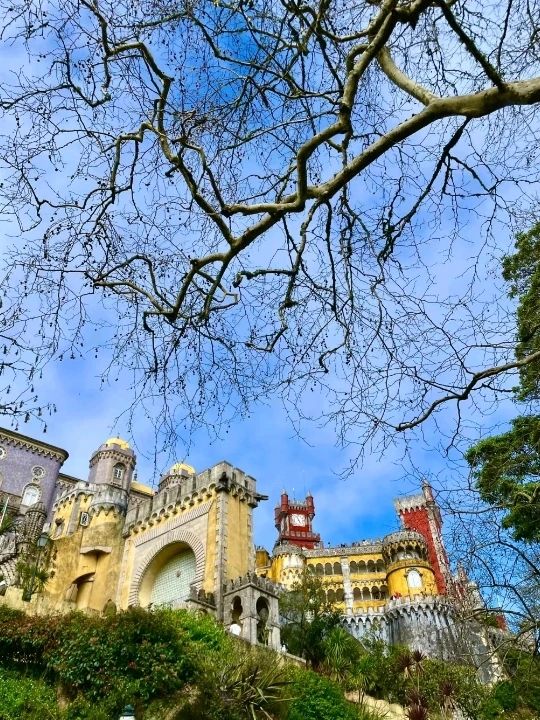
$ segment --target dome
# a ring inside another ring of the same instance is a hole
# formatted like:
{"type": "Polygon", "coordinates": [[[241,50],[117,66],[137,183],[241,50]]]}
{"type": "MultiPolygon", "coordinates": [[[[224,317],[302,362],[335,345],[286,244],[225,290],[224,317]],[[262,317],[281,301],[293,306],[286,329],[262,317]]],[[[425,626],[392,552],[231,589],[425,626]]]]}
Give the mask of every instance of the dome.
{"type": "Polygon", "coordinates": [[[125,450],[129,450],[130,446],[128,442],[118,437],[112,437],[108,439],[107,439],[104,444],[106,446],[117,445],[121,447],[121,448],[125,450]]]}
{"type": "Polygon", "coordinates": [[[179,475],[183,474],[194,475],[196,474],[195,468],[188,464],[184,463],[175,463],[170,469],[168,475],[179,475]]]}

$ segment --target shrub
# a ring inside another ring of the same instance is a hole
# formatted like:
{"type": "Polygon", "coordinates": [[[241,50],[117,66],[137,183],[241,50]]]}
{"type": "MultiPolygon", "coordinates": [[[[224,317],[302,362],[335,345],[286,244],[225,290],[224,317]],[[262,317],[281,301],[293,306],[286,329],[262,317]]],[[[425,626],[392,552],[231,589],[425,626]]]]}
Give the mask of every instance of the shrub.
{"type": "Polygon", "coordinates": [[[0,720],[55,720],[61,716],[57,707],[55,690],[44,681],[26,677],[21,677],[19,673],[11,672],[0,669],[0,720]]]}
{"type": "Polygon", "coordinates": [[[364,691],[373,697],[387,700],[391,702],[404,702],[406,697],[406,677],[398,668],[404,649],[397,646],[389,646],[380,640],[368,640],[363,643],[364,652],[358,663],[358,671],[364,691]]]}
{"type": "Polygon", "coordinates": [[[330,680],[321,676],[310,670],[295,669],[288,672],[291,682],[288,692],[292,698],[286,716],[286,720],[343,720],[357,720],[359,715],[356,707],[350,703],[346,701],[340,688],[330,680]]]}
{"type": "Polygon", "coordinates": [[[23,667],[43,671],[47,668],[46,659],[49,652],[57,645],[59,625],[63,620],[59,617],[36,617],[28,616],[23,612],[9,608],[5,606],[0,606],[0,664],[6,667],[23,667]]]}
{"type": "Polygon", "coordinates": [[[186,610],[172,610],[164,609],[159,611],[162,617],[167,619],[175,627],[177,631],[185,635],[190,641],[199,645],[199,650],[202,646],[205,650],[218,651],[232,648],[232,638],[222,625],[209,615],[199,614],[186,610]]]}
{"type": "Polygon", "coordinates": [[[58,644],[50,654],[49,663],[67,690],[73,695],[83,692],[88,699],[95,700],[106,694],[111,695],[114,708],[125,702],[145,702],[156,696],[162,696],[176,691],[195,675],[192,643],[187,635],[178,628],[173,614],[169,611],[149,612],[136,608],[105,618],[96,618],[80,614],[74,614],[66,618],[61,630],[58,644]]]}

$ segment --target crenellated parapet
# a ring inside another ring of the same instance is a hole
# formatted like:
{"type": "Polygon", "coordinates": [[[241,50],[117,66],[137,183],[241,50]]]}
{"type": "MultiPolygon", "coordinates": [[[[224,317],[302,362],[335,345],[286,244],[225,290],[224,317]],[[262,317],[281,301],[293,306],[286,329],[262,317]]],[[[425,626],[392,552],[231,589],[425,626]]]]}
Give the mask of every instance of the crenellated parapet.
{"type": "Polygon", "coordinates": [[[273,595],[274,597],[278,597],[281,592],[279,585],[266,578],[258,576],[255,572],[251,572],[240,577],[228,580],[224,584],[223,589],[225,594],[241,590],[250,585],[266,593],[273,595]]]}
{"type": "Polygon", "coordinates": [[[418,532],[410,530],[399,530],[384,537],[382,544],[382,554],[388,567],[389,567],[401,561],[412,559],[417,560],[423,560],[427,561],[428,553],[427,543],[424,537],[418,532]]]}
{"type": "MultiPolygon", "coordinates": [[[[149,526],[178,514],[188,512],[224,492],[253,508],[266,496],[257,493],[255,480],[227,462],[222,462],[198,474],[189,475],[183,472],[178,474],[178,482],[161,484],[162,489],[153,496],[140,502],[127,511],[124,529],[124,535],[145,530],[149,526]]],[[[170,473],[166,477],[171,477],[170,473]]]]}
{"type": "Polygon", "coordinates": [[[350,544],[344,544],[337,546],[327,547],[323,547],[305,550],[305,555],[310,558],[330,556],[360,555],[364,554],[369,555],[376,554],[380,554],[382,550],[382,540],[363,540],[350,544]]]}

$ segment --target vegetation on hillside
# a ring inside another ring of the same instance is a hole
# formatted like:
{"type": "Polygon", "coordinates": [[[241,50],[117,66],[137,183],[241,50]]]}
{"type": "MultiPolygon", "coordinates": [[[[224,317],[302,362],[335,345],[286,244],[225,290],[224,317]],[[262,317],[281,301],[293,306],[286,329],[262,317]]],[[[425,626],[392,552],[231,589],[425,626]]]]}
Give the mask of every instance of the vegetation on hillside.
{"type": "Polygon", "coordinates": [[[231,636],[210,617],[161,608],[150,612],[135,608],[103,618],[79,614],[39,618],[0,606],[0,720],[115,720],[126,703],[134,704],[137,720],[378,720],[362,703],[363,692],[407,706],[412,718],[419,707],[427,718],[446,718],[449,710],[458,707],[470,720],[490,720],[500,717],[527,720],[540,712],[540,686],[537,660],[522,653],[512,655],[509,679],[489,690],[479,684],[472,668],[423,658],[402,648],[389,648],[375,640],[360,644],[336,626],[326,635],[324,657],[319,663],[319,672],[292,665],[265,648],[251,648],[231,636]],[[346,701],[345,692],[359,689],[359,703],[346,701]]]}

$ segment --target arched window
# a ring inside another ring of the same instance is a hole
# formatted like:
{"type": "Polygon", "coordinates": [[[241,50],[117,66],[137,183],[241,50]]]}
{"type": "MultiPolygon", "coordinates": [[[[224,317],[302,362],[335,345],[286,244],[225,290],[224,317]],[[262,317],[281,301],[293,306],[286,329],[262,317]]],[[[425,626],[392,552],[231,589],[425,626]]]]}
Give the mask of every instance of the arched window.
{"type": "Polygon", "coordinates": [[[344,592],[341,588],[336,591],[336,602],[343,602],[344,600],[344,592]]]}
{"type": "Polygon", "coordinates": [[[373,587],[371,591],[372,597],[373,599],[378,600],[380,599],[380,593],[378,588],[377,587],[373,587]]]}
{"type": "Polygon", "coordinates": [[[311,565],[307,565],[307,570],[310,574],[314,574],[315,572],[315,566],[310,564],[311,565]]]}
{"type": "Polygon", "coordinates": [[[235,596],[232,603],[231,608],[231,619],[234,624],[240,624],[240,619],[243,612],[243,608],[240,596],[235,596]]]}
{"type": "Polygon", "coordinates": [[[362,600],[362,596],[360,588],[356,587],[353,590],[353,598],[355,602],[358,602],[362,600]]]}
{"type": "Polygon", "coordinates": [[[372,573],[376,571],[375,563],[371,560],[367,563],[367,571],[368,573],[372,573]]]}
{"type": "Polygon", "coordinates": [[[384,563],[383,561],[379,559],[377,562],[376,566],[377,568],[377,572],[383,572],[385,568],[384,563]]]}
{"type": "Polygon", "coordinates": [[[336,598],[336,594],[334,590],[330,589],[327,593],[327,600],[330,604],[331,603],[335,602],[336,598]]]}
{"type": "Polygon", "coordinates": [[[326,563],[324,569],[325,576],[326,575],[332,575],[333,573],[332,564],[330,563],[326,563]]]}
{"type": "Polygon", "coordinates": [[[387,589],[385,586],[381,586],[380,591],[380,598],[382,599],[386,599],[387,597],[387,589]]]}
{"type": "Polygon", "coordinates": [[[362,593],[362,598],[364,601],[368,601],[371,600],[371,597],[369,589],[366,587],[364,587],[362,593]]]}
{"type": "Polygon", "coordinates": [[[38,486],[33,484],[30,484],[25,487],[21,501],[21,505],[28,507],[32,506],[39,501],[40,497],[40,490],[38,486]]]}
{"type": "Polygon", "coordinates": [[[267,600],[263,597],[259,597],[256,604],[257,620],[257,640],[259,644],[266,645],[268,644],[269,631],[267,627],[269,616],[269,608],[267,600]]]}
{"type": "Polygon", "coordinates": [[[351,561],[349,566],[350,570],[350,573],[357,573],[358,571],[358,566],[356,562],[357,561],[351,561]]]}
{"type": "Polygon", "coordinates": [[[366,564],[364,561],[360,561],[358,564],[358,572],[361,573],[365,573],[366,571],[366,564]]]}
{"type": "Polygon", "coordinates": [[[324,568],[322,564],[321,563],[317,563],[316,568],[316,574],[319,575],[323,575],[324,573],[324,568]]]}
{"type": "Polygon", "coordinates": [[[335,561],[333,569],[334,574],[339,575],[343,574],[342,573],[342,570],[341,563],[335,561]]]}
{"type": "Polygon", "coordinates": [[[407,579],[408,587],[412,589],[417,589],[422,587],[422,579],[420,573],[415,569],[409,571],[407,575],[407,579]]]}
{"type": "Polygon", "coordinates": [[[114,466],[113,471],[113,480],[116,482],[120,482],[123,480],[125,472],[125,467],[123,464],[119,463],[114,466]]]}

